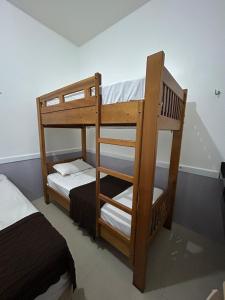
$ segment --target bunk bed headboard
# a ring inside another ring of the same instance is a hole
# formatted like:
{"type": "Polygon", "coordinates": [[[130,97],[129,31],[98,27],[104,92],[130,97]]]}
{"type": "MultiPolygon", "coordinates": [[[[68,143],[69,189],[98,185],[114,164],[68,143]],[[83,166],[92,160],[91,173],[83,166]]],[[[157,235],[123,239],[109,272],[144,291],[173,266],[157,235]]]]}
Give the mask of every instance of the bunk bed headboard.
{"type": "Polygon", "coordinates": [[[86,79],[80,81],[67,86],[44,95],[38,98],[40,102],[41,110],[41,114],[45,113],[58,111],[62,110],[82,107],[96,105],[96,100],[97,101],[95,93],[97,86],[101,84],[101,76],[99,73],[95,73],[95,75],[86,79]]]}

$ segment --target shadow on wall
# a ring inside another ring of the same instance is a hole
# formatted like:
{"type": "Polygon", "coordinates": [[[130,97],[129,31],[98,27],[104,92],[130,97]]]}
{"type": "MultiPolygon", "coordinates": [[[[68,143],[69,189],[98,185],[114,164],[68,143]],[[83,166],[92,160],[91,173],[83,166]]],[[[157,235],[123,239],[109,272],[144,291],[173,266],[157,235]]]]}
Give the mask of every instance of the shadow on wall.
{"type": "Polygon", "coordinates": [[[222,159],[221,155],[207,129],[205,125],[199,115],[197,111],[196,102],[187,102],[186,112],[185,117],[184,129],[182,145],[181,158],[182,164],[212,170],[218,171],[220,167],[220,163],[222,159]]]}

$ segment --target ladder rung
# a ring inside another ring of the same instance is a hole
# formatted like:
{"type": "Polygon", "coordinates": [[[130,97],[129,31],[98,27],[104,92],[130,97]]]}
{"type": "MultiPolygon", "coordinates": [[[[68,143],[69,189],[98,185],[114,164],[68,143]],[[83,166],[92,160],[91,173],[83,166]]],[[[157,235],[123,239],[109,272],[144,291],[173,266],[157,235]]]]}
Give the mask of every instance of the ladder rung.
{"type": "Polygon", "coordinates": [[[100,200],[107,203],[112,205],[125,212],[131,215],[132,215],[132,209],[120,203],[109,197],[105,195],[100,193],[98,196],[100,200]]]}
{"type": "Polygon", "coordinates": [[[98,167],[97,169],[98,171],[117,178],[127,181],[131,183],[133,183],[134,179],[134,177],[123,173],[119,172],[109,169],[102,167],[98,167]]]}
{"type": "Polygon", "coordinates": [[[105,138],[99,138],[98,141],[99,143],[115,145],[127,147],[134,147],[136,146],[136,142],[131,140],[123,140],[119,139],[105,138]]]}
{"type": "Polygon", "coordinates": [[[122,240],[128,245],[130,245],[130,239],[125,235],[121,232],[109,224],[108,224],[100,218],[98,219],[98,223],[102,225],[102,226],[106,228],[114,235],[118,238],[122,240]]]}

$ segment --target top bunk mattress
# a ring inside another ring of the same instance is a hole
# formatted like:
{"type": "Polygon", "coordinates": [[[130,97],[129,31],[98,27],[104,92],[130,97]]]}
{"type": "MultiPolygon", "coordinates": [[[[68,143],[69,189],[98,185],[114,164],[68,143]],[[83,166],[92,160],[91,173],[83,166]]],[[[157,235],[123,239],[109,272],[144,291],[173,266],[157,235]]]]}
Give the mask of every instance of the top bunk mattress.
{"type": "Polygon", "coordinates": [[[119,102],[127,102],[131,100],[141,100],[144,98],[145,86],[145,78],[141,78],[143,79],[139,79],[133,80],[120,82],[105,86],[102,86],[101,90],[102,94],[102,104],[111,104],[119,102]]]}
{"type": "MultiPolygon", "coordinates": [[[[133,80],[125,81],[114,83],[109,85],[101,86],[102,102],[103,105],[116,103],[121,102],[127,102],[133,100],[140,100],[144,99],[145,87],[145,78],[140,78],[142,79],[137,79],[133,80]]],[[[78,92],[67,95],[64,96],[65,102],[69,102],[74,100],[78,100],[84,98],[84,91],[79,91],[81,92],[78,92]]],[[[60,102],[58,98],[54,98],[54,99],[47,101],[47,106],[50,106],[59,104],[60,102]]],[[[94,87],[92,90],[92,95],[94,95],[95,94],[94,87]]]]}

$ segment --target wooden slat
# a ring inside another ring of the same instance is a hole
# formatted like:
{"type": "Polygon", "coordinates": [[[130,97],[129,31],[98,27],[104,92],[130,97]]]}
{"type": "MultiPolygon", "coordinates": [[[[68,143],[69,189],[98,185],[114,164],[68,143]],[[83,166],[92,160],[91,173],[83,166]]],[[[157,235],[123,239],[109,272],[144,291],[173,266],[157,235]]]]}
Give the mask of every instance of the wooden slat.
{"type": "Polygon", "coordinates": [[[138,116],[139,102],[141,101],[131,101],[129,102],[119,103],[106,105],[102,105],[101,108],[101,124],[106,124],[104,125],[111,124],[136,124],[138,116]]]}
{"type": "Polygon", "coordinates": [[[126,242],[116,235],[112,233],[109,226],[104,226],[106,225],[99,224],[100,230],[100,236],[109,243],[126,256],[129,257],[130,253],[130,245],[126,242]]]}
{"type": "Polygon", "coordinates": [[[164,67],[163,72],[163,81],[169,88],[171,90],[180,98],[183,99],[184,95],[183,89],[180,86],[171,74],[167,69],[168,68],[164,67]]]}
{"type": "Polygon", "coordinates": [[[136,128],[136,146],[135,150],[134,171],[134,180],[133,189],[132,210],[131,231],[131,238],[130,236],[131,241],[130,260],[130,261],[133,266],[134,262],[134,247],[135,241],[136,227],[136,223],[138,204],[138,199],[139,181],[140,167],[141,153],[141,149],[143,122],[143,110],[144,108],[141,104],[139,107],[139,111],[138,120],[136,128]]]}
{"type": "Polygon", "coordinates": [[[100,174],[97,170],[97,169],[100,165],[100,144],[97,142],[100,137],[100,132],[101,112],[101,95],[100,90],[101,80],[101,76],[102,75],[98,74],[95,79],[95,92],[97,99],[95,117],[96,135],[95,139],[96,149],[96,196],[95,194],[96,200],[96,236],[99,236],[99,225],[98,220],[100,216],[100,201],[98,195],[99,197],[100,189],[100,174]]]}
{"type": "Polygon", "coordinates": [[[77,82],[62,88],[56,90],[46,94],[39,97],[41,102],[44,102],[60,96],[61,95],[65,95],[70,94],[89,88],[94,87],[95,83],[95,76],[93,76],[88,78],[77,82]]]}
{"type": "Polygon", "coordinates": [[[181,122],[178,120],[163,116],[159,116],[158,121],[158,129],[161,130],[179,130],[181,125],[181,122]]]}
{"type": "Polygon", "coordinates": [[[72,100],[68,102],[60,102],[60,103],[55,105],[45,106],[41,108],[41,112],[42,114],[54,112],[59,111],[71,110],[70,109],[86,107],[91,106],[95,106],[96,104],[96,96],[89,98],[84,98],[77,100],[72,100]]]}
{"type": "Polygon", "coordinates": [[[103,167],[98,167],[97,169],[98,171],[117,178],[127,181],[131,183],[133,183],[134,179],[134,177],[123,173],[119,172],[103,167]]]}
{"type": "Polygon", "coordinates": [[[98,141],[98,143],[108,144],[121,146],[128,147],[135,147],[136,144],[135,141],[129,140],[114,139],[110,138],[99,138],[98,141]]]}
{"type": "Polygon", "coordinates": [[[128,245],[130,244],[130,240],[129,237],[128,237],[124,234],[118,230],[116,229],[112,226],[104,221],[100,218],[98,219],[98,223],[105,227],[106,228],[110,231],[112,235],[114,235],[118,238],[123,241],[128,245]]]}
{"type": "Polygon", "coordinates": [[[94,125],[96,120],[96,106],[92,106],[90,107],[86,107],[74,109],[72,109],[64,111],[59,111],[50,113],[46,113],[41,115],[42,123],[44,126],[59,125],[69,126],[76,125],[94,125]]]}
{"type": "Polygon", "coordinates": [[[132,209],[122,204],[107,196],[101,193],[98,196],[100,200],[106,203],[110,204],[127,213],[131,215],[132,215],[132,209]]]}

